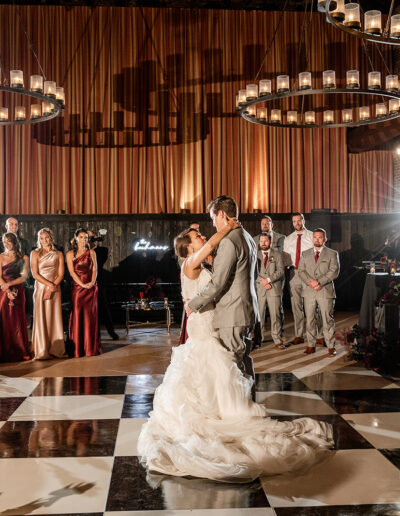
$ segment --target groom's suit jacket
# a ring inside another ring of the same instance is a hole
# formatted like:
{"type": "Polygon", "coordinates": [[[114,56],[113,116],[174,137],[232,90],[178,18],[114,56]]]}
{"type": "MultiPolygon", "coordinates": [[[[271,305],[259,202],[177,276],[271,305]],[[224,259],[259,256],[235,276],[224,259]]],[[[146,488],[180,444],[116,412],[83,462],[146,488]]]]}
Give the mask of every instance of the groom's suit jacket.
{"type": "Polygon", "coordinates": [[[253,239],[246,230],[241,227],[233,230],[221,240],[214,259],[212,276],[208,285],[187,304],[193,311],[199,311],[210,303],[215,301],[214,324],[215,329],[227,327],[246,327],[254,325],[259,320],[258,305],[255,286],[257,263],[257,249],[253,239]]]}

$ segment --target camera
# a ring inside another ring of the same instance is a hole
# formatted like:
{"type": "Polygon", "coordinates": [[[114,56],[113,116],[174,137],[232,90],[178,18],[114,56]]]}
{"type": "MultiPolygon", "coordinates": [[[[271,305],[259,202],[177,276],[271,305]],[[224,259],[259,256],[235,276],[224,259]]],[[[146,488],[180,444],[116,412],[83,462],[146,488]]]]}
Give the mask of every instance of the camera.
{"type": "Polygon", "coordinates": [[[98,242],[103,242],[105,239],[107,233],[107,229],[99,229],[98,234],[99,232],[99,236],[95,237],[96,236],[89,236],[88,240],[90,244],[91,243],[98,242]]]}
{"type": "Polygon", "coordinates": [[[104,236],[93,237],[95,236],[90,236],[89,238],[89,242],[102,242],[106,239],[105,238],[104,236]]]}

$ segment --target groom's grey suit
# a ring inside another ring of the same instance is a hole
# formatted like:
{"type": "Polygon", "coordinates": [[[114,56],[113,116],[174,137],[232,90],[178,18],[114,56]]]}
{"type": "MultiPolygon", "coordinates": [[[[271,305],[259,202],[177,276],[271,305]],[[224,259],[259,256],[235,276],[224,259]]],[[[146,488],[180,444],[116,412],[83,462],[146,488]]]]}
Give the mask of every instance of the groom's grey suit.
{"type": "Polygon", "coordinates": [[[254,378],[254,371],[251,357],[249,356],[251,344],[251,333],[255,323],[259,321],[259,312],[255,285],[257,262],[257,249],[253,238],[241,227],[233,230],[221,240],[214,259],[212,276],[210,282],[202,291],[189,301],[188,306],[194,311],[200,311],[211,302],[215,301],[214,325],[224,346],[235,354],[239,367],[246,373],[254,378]]]}

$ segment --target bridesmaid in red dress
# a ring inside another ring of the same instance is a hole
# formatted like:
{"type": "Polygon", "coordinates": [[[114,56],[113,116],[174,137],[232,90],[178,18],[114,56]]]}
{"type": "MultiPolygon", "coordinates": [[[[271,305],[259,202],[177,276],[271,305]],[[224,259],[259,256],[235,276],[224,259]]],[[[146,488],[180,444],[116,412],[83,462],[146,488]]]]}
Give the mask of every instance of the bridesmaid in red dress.
{"type": "Polygon", "coordinates": [[[12,362],[32,359],[29,345],[25,312],[25,290],[23,284],[28,275],[29,269],[29,261],[28,257],[23,255],[21,251],[20,244],[16,235],[10,232],[3,235],[3,243],[5,251],[0,256],[0,362],[12,362]]]}
{"type": "Polygon", "coordinates": [[[102,352],[98,324],[98,288],[96,283],[97,269],[96,255],[94,251],[89,249],[88,242],[88,234],[85,229],[80,228],[75,232],[73,240],[71,242],[72,248],[66,255],[67,264],[69,272],[73,280],[73,286],[71,295],[72,301],[72,310],[69,323],[69,338],[72,342],[74,346],[74,356],[77,357],[98,355],[102,352]]]}

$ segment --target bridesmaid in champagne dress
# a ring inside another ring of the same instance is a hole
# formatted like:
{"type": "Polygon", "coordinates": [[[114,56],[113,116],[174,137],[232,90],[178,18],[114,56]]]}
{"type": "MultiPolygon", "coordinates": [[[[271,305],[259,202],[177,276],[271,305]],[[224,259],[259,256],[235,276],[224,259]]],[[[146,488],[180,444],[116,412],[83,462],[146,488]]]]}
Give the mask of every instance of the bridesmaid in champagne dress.
{"type": "Polygon", "coordinates": [[[72,249],[66,254],[68,270],[73,280],[73,286],[71,295],[72,301],[72,310],[69,323],[69,338],[73,344],[75,357],[99,355],[102,352],[98,324],[98,290],[96,282],[97,268],[96,255],[94,251],[88,248],[88,234],[85,229],[79,228],[75,233],[72,242],[72,249]]]}
{"type": "Polygon", "coordinates": [[[2,239],[5,251],[0,256],[0,362],[13,362],[31,359],[30,346],[28,341],[28,337],[25,310],[25,290],[23,284],[28,275],[29,269],[29,260],[27,256],[23,256],[17,236],[10,232],[5,234],[2,239]]]}
{"type": "Polygon", "coordinates": [[[44,360],[53,357],[60,358],[65,357],[65,348],[62,315],[60,284],[64,275],[64,255],[55,248],[53,238],[48,228],[44,228],[38,231],[37,249],[31,252],[31,266],[32,274],[35,280],[34,301],[34,314],[32,338],[32,345],[35,359],[44,360]]]}

